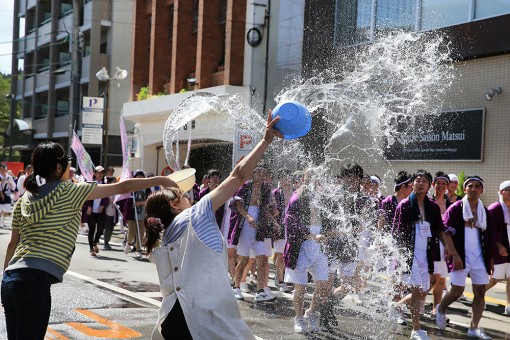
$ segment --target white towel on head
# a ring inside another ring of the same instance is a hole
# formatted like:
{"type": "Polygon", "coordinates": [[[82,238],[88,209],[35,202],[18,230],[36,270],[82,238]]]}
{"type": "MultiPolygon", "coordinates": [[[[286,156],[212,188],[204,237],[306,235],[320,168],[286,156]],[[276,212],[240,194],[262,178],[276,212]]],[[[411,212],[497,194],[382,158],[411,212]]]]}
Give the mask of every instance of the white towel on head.
{"type": "MultiPolygon", "coordinates": [[[[484,232],[487,227],[487,220],[486,216],[485,209],[481,200],[479,198],[478,201],[476,216],[477,215],[476,227],[482,230],[484,232]]],[[[463,204],[463,218],[466,222],[474,218],[467,197],[467,195],[465,195],[462,200],[463,204]]]]}

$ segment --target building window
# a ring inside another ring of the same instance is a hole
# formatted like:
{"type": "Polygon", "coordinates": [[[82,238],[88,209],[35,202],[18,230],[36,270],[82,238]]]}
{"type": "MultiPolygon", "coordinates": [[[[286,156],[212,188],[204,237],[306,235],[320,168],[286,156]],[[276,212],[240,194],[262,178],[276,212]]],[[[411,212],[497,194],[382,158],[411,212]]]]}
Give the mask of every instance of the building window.
{"type": "Polygon", "coordinates": [[[193,32],[198,32],[198,28],[199,12],[199,0],[193,0],[193,32]]]}
{"type": "Polygon", "coordinates": [[[174,25],[174,5],[170,5],[172,6],[169,6],[169,35],[168,39],[171,40],[173,39],[174,25]]]}
{"type": "Polygon", "coordinates": [[[478,19],[492,17],[510,13],[510,1],[500,0],[371,0],[337,0],[335,18],[335,45],[340,46],[348,46],[370,41],[374,39],[379,35],[395,30],[412,31],[425,31],[468,22],[478,19]]]}

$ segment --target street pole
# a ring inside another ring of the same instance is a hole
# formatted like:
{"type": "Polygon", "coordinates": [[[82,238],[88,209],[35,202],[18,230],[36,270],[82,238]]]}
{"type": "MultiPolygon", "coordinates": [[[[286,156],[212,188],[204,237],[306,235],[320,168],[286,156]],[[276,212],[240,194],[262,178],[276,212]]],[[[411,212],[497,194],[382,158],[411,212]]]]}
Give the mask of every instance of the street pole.
{"type": "Polygon", "coordinates": [[[71,41],[71,77],[70,102],[68,136],[69,139],[68,144],[68,156],[72,155],[71,145],[74,133],[74,121],[79,111],[80,103],[80,86],[81,64],[81,57],[79,45],[80,4],[81,0],[73,0],[73,25],[71,41]]]}
{"type": "Polygon", "coordinates": [[[106,84],[104,105],[105,107],[103,111],[104,113],[103,123],[104,125],[104,160],[103,165],[106,169],[107,165],[108,151],[108,131],[109,127],[108,120],[109,122],[108,111],[109,90],[109,86],[110,82],[108,79],[105,83],[106,84]]]}
{"type": "MultiPolygon", "coordinates": [[[[17,109],[16,95],[14,93],[18,94],[17,91],[18,67],[18,61],[17,56],[19,48],[19,20],[18,16],[19,8],[19,1],[14,1],[13,22],[13,33],[12,37],[13,41],[13,45],[16,49],[11,56],[11,78],[10,101],[10,121],[9,119],[10,129],[9,143],[10,147],[9,156],[10,161],[13,161],[13,151],[12,147],[13,141],[14,120],[17,109]]],[[[5,140],[4,142],[4,161],[5,159],[5,140]]]]}

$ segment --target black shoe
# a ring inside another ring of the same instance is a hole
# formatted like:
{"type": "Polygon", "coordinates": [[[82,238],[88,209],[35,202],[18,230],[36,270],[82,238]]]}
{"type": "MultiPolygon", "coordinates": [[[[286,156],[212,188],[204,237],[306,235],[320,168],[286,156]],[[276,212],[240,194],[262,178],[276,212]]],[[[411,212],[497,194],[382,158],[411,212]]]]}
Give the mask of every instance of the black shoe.
{"type": "Polygon", "coordinates": [[[109,244],[105,244],[103,247],[104,250],[112,250],[111,246],[109,244]]]}

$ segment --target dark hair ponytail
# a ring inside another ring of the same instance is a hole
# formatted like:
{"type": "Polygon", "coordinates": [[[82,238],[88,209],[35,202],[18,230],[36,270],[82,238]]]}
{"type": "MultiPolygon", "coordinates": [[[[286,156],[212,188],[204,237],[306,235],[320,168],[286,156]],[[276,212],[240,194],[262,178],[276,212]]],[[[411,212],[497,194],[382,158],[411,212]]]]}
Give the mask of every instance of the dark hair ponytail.
{"type": "Polygon", "coordinates": [[[58,163],[65,169],[67,166],[68,161],[65,150],[60,144],[49,141],[41,143],[37,146],[32,154],[31,161],[33,168],[33,173],[27,177],[24,185],[28,192],[37,193],[39,189],[39,186],[36,179],[36,175],[46,179],[50,178],[57,168],[58,163]]]}
{"type": "Polygon", "coordinates": [[[178,202],[183,194],[182,190],[175,188],[162,188],[161,190],[153,192],[147,199],[145,208],[146,214],[144,218],[146,233],[145,245],[147,250],[147,254],[150,254],[161,238],[160,233],[170,225],[178,213],[173,210],[170,205],[170,201],[178,202]]]}
{"type": "Polygon", "coordinates": [[[37,193],[39,189],[39,187],[36,180],[36,176],[34,172],[26,177],[24,182],[23,185],[27,191],[31,192],[32,193],[37,193]]]}

